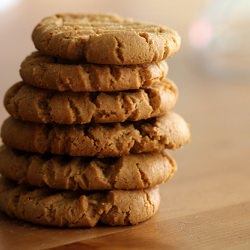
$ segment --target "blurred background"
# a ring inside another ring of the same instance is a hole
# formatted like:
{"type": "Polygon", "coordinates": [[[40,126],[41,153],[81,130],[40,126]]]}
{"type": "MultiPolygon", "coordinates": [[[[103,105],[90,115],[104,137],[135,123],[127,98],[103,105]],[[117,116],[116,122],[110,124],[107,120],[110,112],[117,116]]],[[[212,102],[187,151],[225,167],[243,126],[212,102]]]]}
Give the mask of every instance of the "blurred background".
{"type": "MultiPolygon", "coordinates": [[[[180,170],[175,179],[168,185],[169,191],[173,186],[179,193],[179,198],[182,203],[177,206],[184,211],[189,192],[195,193],[197,198],[192,201],[193,209],[208,208],[236,200],[240,200],[239,192],[245,183],[242,177],[245,169],[249,167],[250,129],[250,49],[250,0],[191,0],[187,1],[181,0],[125,0],[35,0],[0,0],[0,48],[1,52],[0,63],[0,99],[2,100],[5,92],[11,85],[20,80],[18,71],[21,61],[34,50],[31,38],[31,33],[35,25],[45,16],[60,12],[104,12],[115,13],[143,21],[157,23],[176,29],[182,37],[182,48],[174,57],[167,60],[170,68],[169,76],[178,85],[180,94],[178,103],[175,110],[181,114],[191,124],[192,138],[192,144],[175,153],[180,170]],[[222,191],[216,193],[208,186],[204,187],[197,181],[196,176],[205,176],[205,180],[219,186],[223,182],[223,187],[218,188],[222,191]],[[188,190],[185,185],[181,186],[180,181],[190,181],[191,185],[188,190]],[[218,175],[217,168],[231,170],[218,175]],[[225,198],[225,193],[230,189],[230,198],[225,198]],[[229,183],[228,178],[230,174],[234,176],[229,183]],[[241,170],[242,176],[237,178],[241,170]]],[[[0,123],[6,118],[7,114],[0,104],[0,123]]],[[[178,202],[174,191],[171,197],[164,197],[172,202],[178,202]]]]}

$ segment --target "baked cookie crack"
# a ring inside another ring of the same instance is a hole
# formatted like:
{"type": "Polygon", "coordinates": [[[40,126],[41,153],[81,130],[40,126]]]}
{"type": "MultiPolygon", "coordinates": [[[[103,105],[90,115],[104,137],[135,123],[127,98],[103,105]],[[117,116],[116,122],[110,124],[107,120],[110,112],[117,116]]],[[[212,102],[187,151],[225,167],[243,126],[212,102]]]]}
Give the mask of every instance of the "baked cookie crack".
{"type": "Polygon", "coordinates": [[[116,46],[115,50],[117,58],[122,65],[124,61],[123,50],[123,45],[121,41],[115,36],[114,37],[115,41],[116,39],[116,46]]]}

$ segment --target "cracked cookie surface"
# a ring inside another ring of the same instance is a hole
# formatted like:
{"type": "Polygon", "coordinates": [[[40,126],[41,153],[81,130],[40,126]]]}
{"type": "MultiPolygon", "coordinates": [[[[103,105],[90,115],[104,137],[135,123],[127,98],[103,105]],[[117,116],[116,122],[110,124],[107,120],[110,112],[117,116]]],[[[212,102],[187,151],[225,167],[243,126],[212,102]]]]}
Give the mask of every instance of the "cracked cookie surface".
{"type": "Polygon", "coordinates": [[[1,134],[3,142],[8,146],[13,148],[30,152],[61,154],[76,156],[86,156],[109,157],[125,155],[131,153],[156,152],[160,152],[166,148],[171,149],[175,149],[180,147],[189,142],[190,138],[190,132],[187,124],[182,117],[174,113],[169,113],[164,116],[136,122],[98,124],[92,123],[84,125],[68,125],[40,124],[29,122],[20,121],[10,117],[6,119],[2,126],[1,134]]]}
{"type": "Polygon", "coordinates": [[[171,178],[176,170],[176,163],[170,156],[164,153],[132,154],[116,158],[102,158],[104,159],[92,158],[74,157],[47,155],[32,154],[10,149],[3,146],[0,149],[0,173],[5,177],[21,184],[27,184],[32,186],[47,187],[54,189],[58,189],[75,190],[79,189],[84,190],[99,190],[122,189],[143,189],[156,186],[165,182],[171,178]]]}
{"type": "Polygon", "coordinates": [[[17,83],[10,88],[5,95],[4,102],[5,108],[13,118],[29,121],[43,123],[72,124],[83,124],[91,122],[103,123],[114,122],[123,122],[127,120],[134,121],[140,120],[163,115],[174,107],[177,97],[177,89],[174,83],[169,80],[155,83],[147,89],[142,89],[126,92],[103,92],[81,93],[66,92],[50,91],[41,89],[26,85],[22,82],[17,83]]]}
{"type": "Polygon", "coordinates": [[[134,21],[130,19],[125,19],[116,15],[74,14],[57,14],[57,15],[46,17],[35,27],[32,34],[32,38],[36,48],[44,54],[71,60],[85,60],[88,62],[100,64],[115,64],[119,65],[148,63],[161,61],[177,52],[181,43],[179,35],[173,30],[162,26],[134,21]]]}
{"type": "Polygon", "coordinates": [[[138,65],[125,65],[121,66],[117,65],[102,65],[77,63],[73,64],[57,58],[43,55],[39,52],[34,52],[21,63],[20,74],[24,82],[30,85],[41,88],[62,91],[85,92],[106,91],[118,91],[144,88],[148,88],[153,82],[165,79],[168,71],[168,67],[165,61],[154,63],[138,65]]]}
{"type": "Polygon", "coordinates": [[[36,188],[23,185],[19,185],[0,177],[0,209],[11,217],[15,217],[33,223],[52,226],[65,227],[93,227],[99,222],[109,225],[115,226],[120,225],[131,225],[139,223],[148,219],[154,215],[157,211],[159,206],[160,200],[159,192],[158,188],[154,188],[142,190],[124,191],[126,190],[115,190],[99,192],[93,192],[89,193],[81,191],[61,191],[44,188],[36,188]]]}

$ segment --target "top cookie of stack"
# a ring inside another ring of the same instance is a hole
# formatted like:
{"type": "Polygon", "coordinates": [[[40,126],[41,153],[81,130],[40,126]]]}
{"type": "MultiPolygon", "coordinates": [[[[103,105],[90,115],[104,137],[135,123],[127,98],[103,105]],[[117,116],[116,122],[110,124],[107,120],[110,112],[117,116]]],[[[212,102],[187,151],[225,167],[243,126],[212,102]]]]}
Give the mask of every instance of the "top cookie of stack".
{"type": "Polygon", "coordinates": [[[161,61],[177,52],[180,46],[180,37],[176,32],[170,29],[156,25],[137,22],[112,15],[79,15],[67,14],[65,15],[57,15],[46,18],[38,24],[33,32],[32,37],[35,45],[37,49],[48,55],[71,60],[86,60],[87,62],[101,64],[115,64],[119,65],[130,64],[141,64],[161,61]]]}

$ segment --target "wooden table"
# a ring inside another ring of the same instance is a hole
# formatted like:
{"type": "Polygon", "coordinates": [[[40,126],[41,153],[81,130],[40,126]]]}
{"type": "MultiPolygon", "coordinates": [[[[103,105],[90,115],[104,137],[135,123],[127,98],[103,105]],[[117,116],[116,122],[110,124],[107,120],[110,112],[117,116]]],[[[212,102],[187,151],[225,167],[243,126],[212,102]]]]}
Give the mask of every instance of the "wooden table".
{"type": "MultiPolygon", "coordinates": [[[[68,249],[171,249],[236,249],[245,250],[250,249],[250,101],[250,88],[249,79],[233,80],[227,80],[211,78],[189,66],[189,60],[185,51],[170,62],[170,75],[178,84],[180,91],[180,98],[176,110],[184,116],[191,124],[192,138],[191,144],[173,154],[178,162],[179,170],[171,181],[161,187],[161,194],[162,198],[159,212],[151,220],[133,227],[121,227],[113,228],[100,226],[93,229],[56,229],[36,226],[10,219],[0,214],[0,249],[4,250],[27,249],[68,249]]],[[[7,115],[2,115],[1,120],[7,115]]]]}

